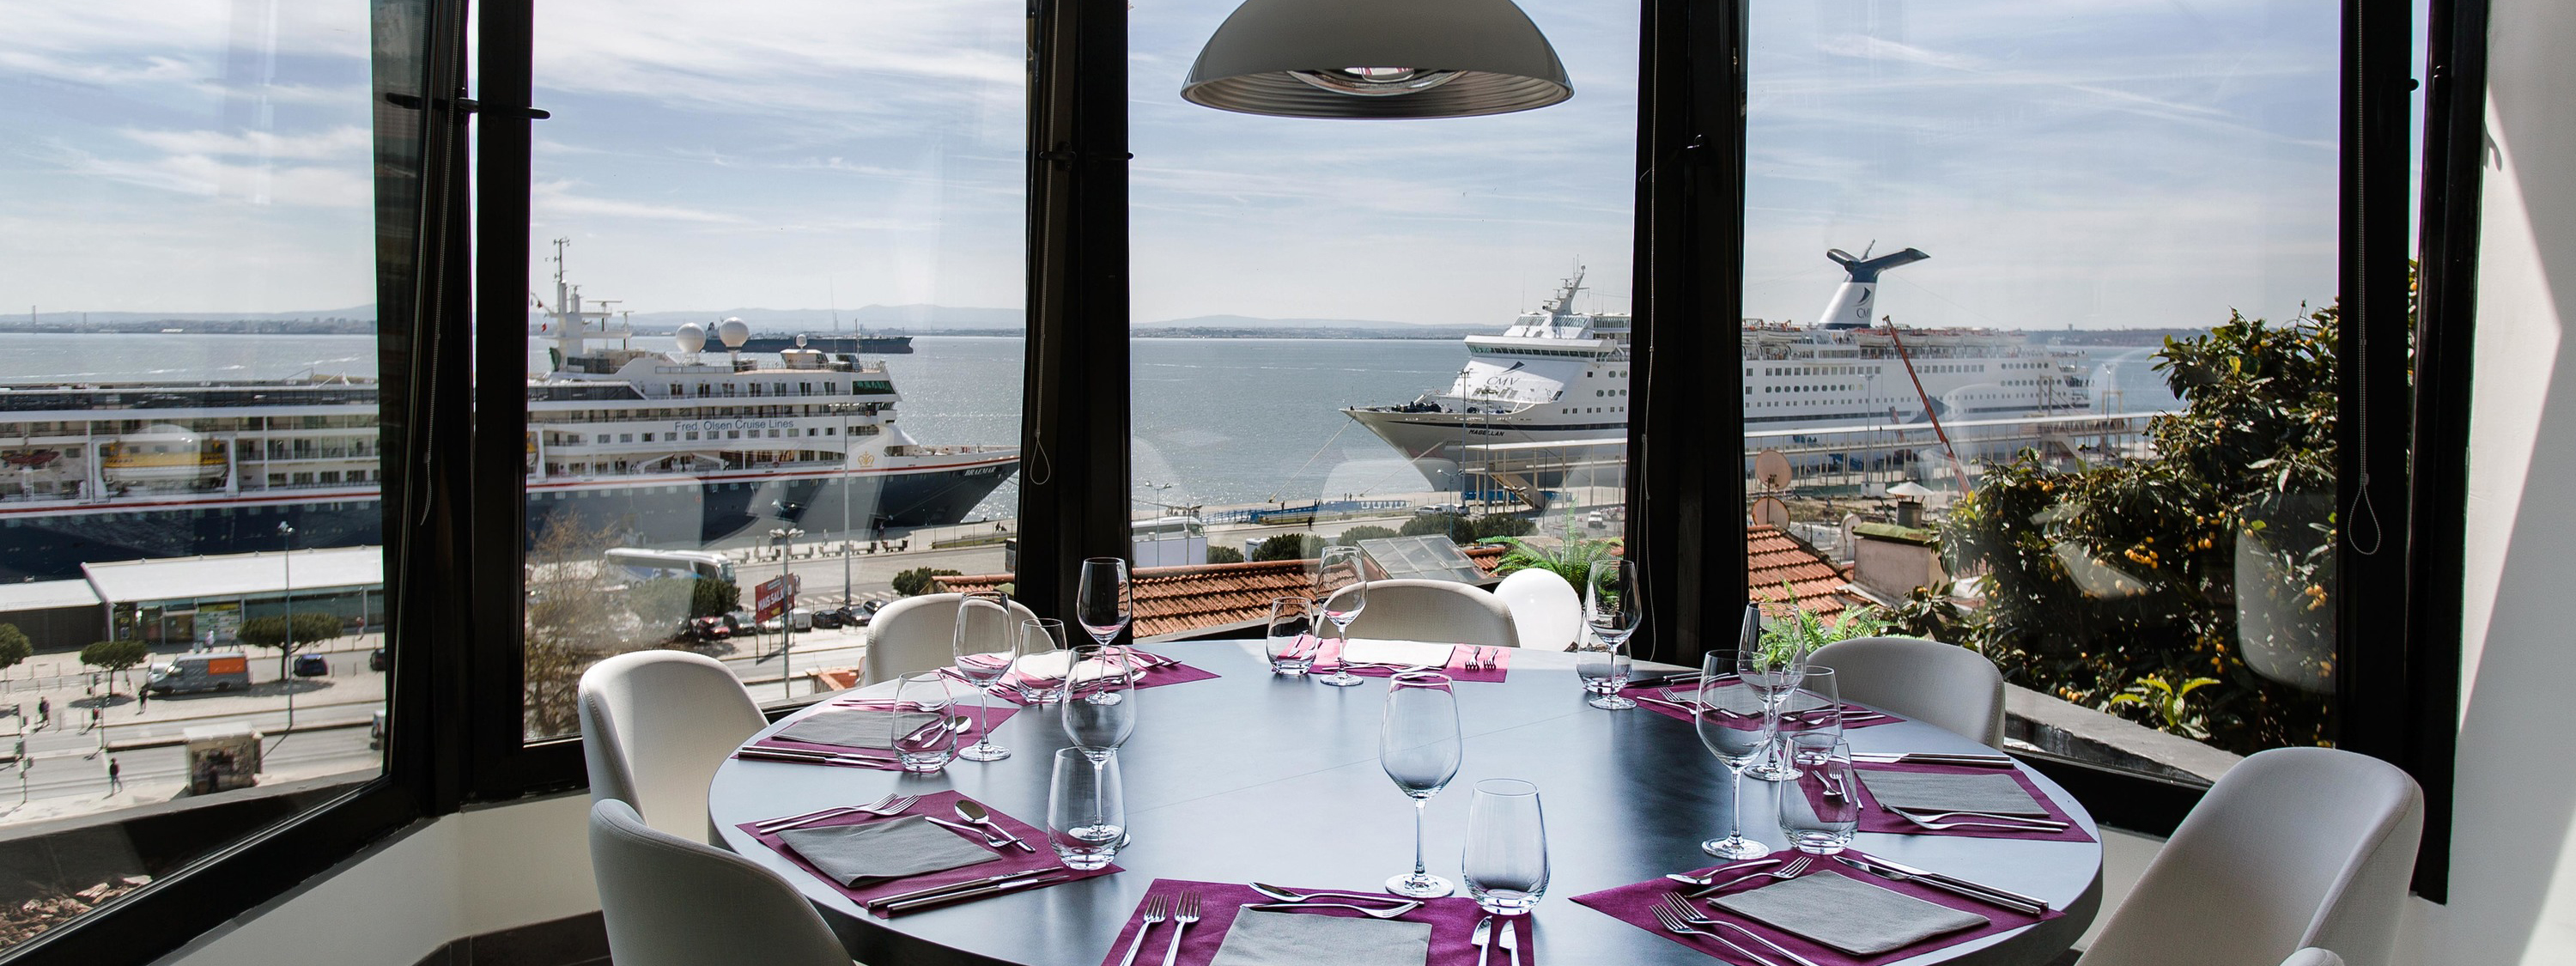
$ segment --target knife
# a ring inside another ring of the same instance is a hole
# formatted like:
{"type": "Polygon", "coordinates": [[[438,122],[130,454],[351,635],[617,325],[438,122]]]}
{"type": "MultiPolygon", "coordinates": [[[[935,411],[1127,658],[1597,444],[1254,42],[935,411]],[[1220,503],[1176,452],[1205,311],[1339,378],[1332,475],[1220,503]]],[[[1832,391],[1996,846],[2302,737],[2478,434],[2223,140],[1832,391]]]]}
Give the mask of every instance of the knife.
{"type": "Polygon", "coordinates": [[[901,770],[900,764],[880,759],[851,755],[830,754],[798,750],[745,747],[737,751],[735,756],[740,759],[851,766],[887,770],[901,770]]]}
{"type": "Polygon", "coordinates": [[[1873,753],[1854,753],[1853,761],[1867,763],[1898,763],[1941,764],[2006,768],[2016,766],[2016,760],[2007,755],[1985,755],[1958,753],[1873,753]]]}
{"type": "Polygon", "coordinates": [[[1493,935],[1494,917],[1487,915],[1480,919],[1471,935],[1471,945],[1477,949],[1476,966],[1485,966],[1490,960],[1491,946],[1493,935]]]}
{"type": "Polygon", "coordinates": [[[931,906],[988,897],[1023,888],[1054,884],[1069,880],[1072,876],[1069,871],[1060,867],[1044,871],[1058,874],[988,884],[970,889],[895,903],[884,903],[875,908],[890,914],[910,911],[931,906]]]}
{"type": "Polygon", "coordinates": [[[1040,867],[938,886],[933,886],[893,895],[857,901],[858,906],[870,908],[940,896],[955,892],[961,892],[1018,879],[1064,871],[1061,867],[1040,867]]]}
{"type": "Polygon", "coordinates": [[[1856,869],[1893,880],[1912,879],[1928,886],[2036,916],[2044,916],[2049,910],[2048,904],[2040,899],[1982,884],[1915,868],[1872,856],[1856,859],[1847,853],[1836,856],[1837,860],[1856,869]]]}

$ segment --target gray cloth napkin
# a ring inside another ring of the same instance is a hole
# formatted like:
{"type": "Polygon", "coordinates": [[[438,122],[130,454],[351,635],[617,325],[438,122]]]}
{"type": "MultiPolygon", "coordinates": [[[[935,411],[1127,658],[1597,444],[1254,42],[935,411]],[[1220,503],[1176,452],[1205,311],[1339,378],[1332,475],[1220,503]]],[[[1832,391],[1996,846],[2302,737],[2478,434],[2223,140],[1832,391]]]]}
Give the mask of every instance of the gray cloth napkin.
{"type": "Polygon", "coordinates": [[[908,733],[938,720],[940,715],[929,712],[891,712],[870,710],[853,710],[817,713],[808,716],[772,737],[803,742],[876,749],[891,749],[896,736],[908,733]]]}
{"type": "Polygon", "coordinates": [[[1867,956],[1901,948],[1941,934],[1984,926],[1991,922],[1987,917],[1920,900],[1831,872],[1822,872],[1719,898],[1714,903],[1721,908],[1848,953],[1867,956]]]}
{"type": "Polygon", "coordinates": [[[862,882],[941,871],[997,860],[998,853],[918,816],[844,826],[793,829],[778,833],[781,840],[794,852],[843,885],[855,888],[862,882]]]}
{"type": "Polygon", "coordinates": [[[1884,808],[1917,811],[1978,811],[2009,815],[2044,817],[2050,814],[2012,777],[1999,774],[1966,775],[1892,771],[1862,768],[1854,770],[1873,798],[1884,808]]]}
{"type": "Polygon", "coordinates": [[[1302,913],[1244,910],[1235,918],[1210,966],[1312,966],[1321,962],[1341,966],[1421,966],[1427,961],[1431,924],[1302,913]]]}

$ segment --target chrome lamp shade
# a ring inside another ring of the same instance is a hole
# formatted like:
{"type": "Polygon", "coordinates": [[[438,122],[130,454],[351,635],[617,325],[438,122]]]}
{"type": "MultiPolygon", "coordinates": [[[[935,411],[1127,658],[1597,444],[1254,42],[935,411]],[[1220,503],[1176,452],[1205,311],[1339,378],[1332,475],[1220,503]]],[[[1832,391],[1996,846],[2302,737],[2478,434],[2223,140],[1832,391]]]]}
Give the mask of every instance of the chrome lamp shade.
{"type": "Polygon", "coordinates": [[[1414,118],[1474,116],[1527,110],[1557,103],[1573,96],[1569,78],[1550,44],[1526,14],[1510,0],[1247,0],[1216,30],[1190,71],[1181,95],[1195,104],[1245,113],[1312,118],[1414,118]]]}

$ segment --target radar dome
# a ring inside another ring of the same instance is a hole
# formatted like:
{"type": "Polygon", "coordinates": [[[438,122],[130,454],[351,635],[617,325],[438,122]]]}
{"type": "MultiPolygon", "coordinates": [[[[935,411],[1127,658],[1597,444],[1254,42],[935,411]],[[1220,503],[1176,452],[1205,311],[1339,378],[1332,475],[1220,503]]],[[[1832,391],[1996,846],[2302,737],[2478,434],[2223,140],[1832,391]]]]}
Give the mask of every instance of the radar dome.
{"type": "Polygon", "coordinates": [[[746,323],[737,317],[724,319],[716,330],[718,338],[729,349],[738,349],[747,341],[750,331],[746,323]]]}
{"type": "Polygon", "coordinates": [[[683,353],[699,353],[706,343],[706,333],[704,327],[696,323],[684,323],[678,327],[675,336],[677,347],[683,353]]]}

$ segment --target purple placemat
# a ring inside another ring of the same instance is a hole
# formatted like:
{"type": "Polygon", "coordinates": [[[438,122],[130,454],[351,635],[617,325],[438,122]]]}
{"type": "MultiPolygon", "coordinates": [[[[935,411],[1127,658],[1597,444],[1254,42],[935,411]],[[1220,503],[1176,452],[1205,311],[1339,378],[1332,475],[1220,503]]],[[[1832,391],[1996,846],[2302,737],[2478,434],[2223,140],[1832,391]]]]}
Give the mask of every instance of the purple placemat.
{"type": "MultiPolygon", "coordinates": [[[[1187,929],[1177,955],[1165,966],[1205,966],[1212,961],[1242,906],[1277,901],[1241,884],[1155,879],[1102,960],[1104,966],[1114,966],[1121,961],[1143,925],[1143,910],[1155,897],[1168,897],[1176,902],[1184,889],[1200,893],[1202,918],[1187,929]]],[[[1477,952],[1471,937],[1484,912],[1471,899],[1455,896],[1428,900],[1421,907],[1392,921],[1427,923],[1432,926],[1427,966],[1475,966],[1477,952]]],[[[1173,925],[1168,919],[1154,926],[1136,962],[1159,963],[1171,940],[1173,925]]],[[[1516,944],[1524,957],[1535,955],[1529,915],[1509,918],[1516,928],[1516,944]]],[[[1357,918],[1363,914],[1347,909],[1321,909],[1297,914],[1357,918]]],[[[1377,889],[1337,890],[1375,895],[1377,889]]],[[[1293,891],[1314,891],[1317,887],[1290,886],[1293,891]]]]}
{"type": "MultiPolygon", "coordinates": [[[[1651,701],[1640,701],[1640,706],[1663,716],[1686,723],[1691,722],[1692,716],[1688,712],[1657,702],[1671,702],[1687,705],[1696,699],[1697,685],[1693,683],[1666,686],[1630,687],[1623,690],[1623,694],[1633,698],[1642,697],[1656,699],[1651,701]]],[[[1846,731],[1898,722],[1905,719],[1846,702],[1844,706],[1846,715],[1867,717],[1847,718],[1844,725],[1846,731]]],[[[1803,730],[1790,716],[1784,716],[1781,734],[1788,734],[1803,730]]]]}
{"type": "MultiPolygon", "coordinates": [[[[1441,672],[1457,682],[1475,682],[1498,683],[1506,680],[1514,648],[1454,644],[1450,659],[1441,672]],[[1471,670],[1469,666],[1479,655],[1485,658],[1484,665],[1471,670]]],[[[1324,639],[1316,653],[1316,661],[1310,673],[1333,674],[1339,664],[1342,639],[1324,639]]],[[[1353,675],[1371,677],[1390,677],[1396,669],[1381,667],[1363,666],[1349,669],[1353,675]]]]}
{"type": "MultiPolygon", "coordinates": [[[[970,881],[1017,871],[1063,867],[1050,847],[1047,833],[986,805],[992,821],[1031,844],[1037,850],[1029,853],[1007,844],[995,850],[1001,857],[996,861],[875,883],[854,890],[832,880],[786,846],[778,834],[756,831],[757,822],[738,825],[740,829],[850,899],[863,904],[869,900],[937,886],[970,881]]],[[[897,816],[926,815],[956,822],[955,805],[968,797],[952,790],[922,794],[917,802],[897,816]]],[[[801,828],[825,828],[881,820],[873,815],[849,815],[823,820],[801,828]]],[[[1065,869],[1069,881],[1102,876],[1123,870],[1113,864],[1101,869],[1084,872],[1065,869]]],[[[961,835],[962,839],[990,848],[981,838],[961,835]]],[[[871,907],[870,913],[882,919],[888,916],[886,912],[871,907]]]]}
{"type": "MultiPolygon", "coordinates": [[[[1875,966],[1921,955],[1973,939],[2020,928],[2064,915],[2054,909],[2042,917],[1991,905],[1911,882],[1890,881],[1839,865],[1830,858],[1819,858],[1804,875],[1839,875],[1928,902],[1985,916],[1990,920],[1987,926],[1944,934],[1874,956],[1856,956],[1717,908],[1705,900],[1689,902],[1694,911],[1705,917],[1737,923],[1823,966],[1875,966]]],[[[1576,897],[1572,901],[1729,963],[1741,962],[1742,956],[1706,937],[1675,934],[1664,929],[1654,916],[1654,908],[1665,896],[1690,891],[1692,887],[1660,878],[1576,897]]],[[[1725,894],[1748,892],[1781,880],[1765,878],[1751,881],[1725,894]]],[[[1694,875],[1710,872],[1712,867],[1693,870],[1694,875]]],[[[1778,961],[1757,946],[1756,951],[1778,961]]],[[[1848,854],[1858,856],[1867,854],[1852,850],[1848,854]]],[[[1738,944],[1749,945],[1738,936],[1738,944]]]]}
{"type": "MultiPolygon", "coordinates": [[[[978,710],[970,700],[950,705],[947,714],[966,716],[971,722],[958,736],[960,747],[980,739],[988,728],[998,728],[1020,709],[1019,705],[996,699],[991,701],[988,709],[978,710]]],[[[855,756],[895,763],[900,759],[894,750],[790,740],[767,736],[750,743],[749,747],[807,751],[855,756]]],[[[791,718],[791,722],[812,714],[837,713],[862,713],[893,710],[883,702],[864,699],[842,699],[824,704],[791,718]]]]}
{"type": "Polygon", "coordinates": [[[2018,768],[2008,769],[1912,763],[1854,763],[1855,770],[1973,775],[1978,774],[2008,774],[2055,820],[2067,823],[2067,828],[2059,831],[2033,830],[2024,831],[1977,827],[1961,827],[1937,831],[1924,828],[1879,806],[1864,782],[1856,781],[1865,807],[1861,810],[1858,831],[1899,834],[2089,842],[2096,841],[2049,796],[2043,792],[2018,768]]]}
{"type": "MultiPolygon", "coordinates": [[[[1219,674],[1184,663],[1175,659],[1142,651],[1135,651],[1153,662],[1143,673],[1135,685],[1141,689],[1221,678],[1219,674]]],[[[1018,671],[1013,671],[1005,675],[993,693],[997,698],[1017,704],[1024,702],[1015,689],[1022,678],[1018,671]]]]}

